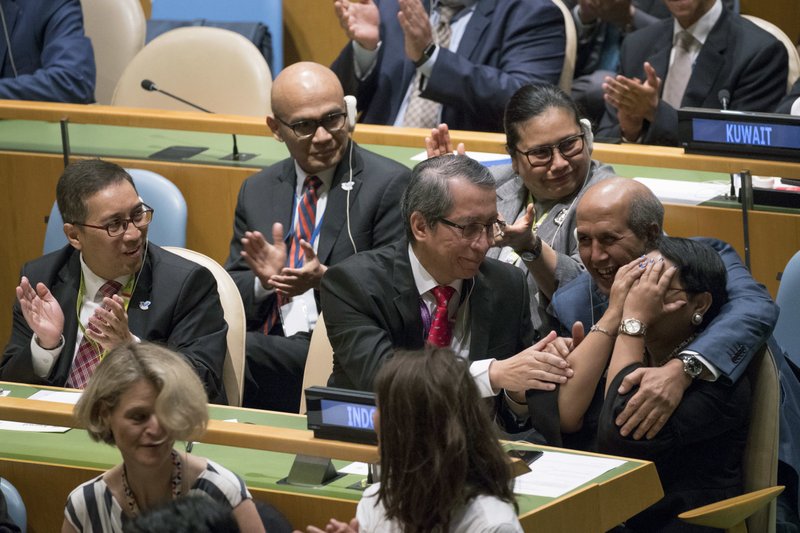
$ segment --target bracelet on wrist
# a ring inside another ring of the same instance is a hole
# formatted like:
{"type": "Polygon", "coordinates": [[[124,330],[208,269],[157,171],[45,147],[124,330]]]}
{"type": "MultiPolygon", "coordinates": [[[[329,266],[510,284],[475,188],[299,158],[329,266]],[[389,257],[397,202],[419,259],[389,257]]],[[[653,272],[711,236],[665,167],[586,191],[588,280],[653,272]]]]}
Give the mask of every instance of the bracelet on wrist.
{"type": "Polygon", "coordinates": [[[594,332],[598,332],[603,334],[613,339],[617,337],[617,333],[613,333],[606,329],[596,324],[591,327],[589,331],[590,333],[594,332]]]}

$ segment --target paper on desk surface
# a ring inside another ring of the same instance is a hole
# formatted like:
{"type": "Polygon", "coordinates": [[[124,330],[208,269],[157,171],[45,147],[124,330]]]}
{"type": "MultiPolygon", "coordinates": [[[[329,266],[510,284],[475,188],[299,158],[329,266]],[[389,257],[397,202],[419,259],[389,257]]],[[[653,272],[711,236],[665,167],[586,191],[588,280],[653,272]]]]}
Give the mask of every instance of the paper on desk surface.
{"type": "MultiPolygon", "coordinates": [[[[68,431],[70,427],[54,426],[19,422],[5,421],[0,421],[0,430],[32,432],[61,433],[68,431]]],[[[27,399],[47,401],[70,404],[75,404],[82,394],[78,392],[67,392],[44,390],[39,390],[27,399]]]]}
{"type": "Polygon", "coordinates": [[[647,186],[662,202],[695,205],[699,204],[730,192],[730,183],[703,182],[696,182],[636,177],[635,180],[647,186]]]}
{"type": "Polygon", "coordinates": [[[45,390],[39,390],[27,399],[70,404],[75,405],[82,394],[79,392],[69,392],[45,390]]]}
{"type": "MultiPolygon", "coordinates": [[[[487,166],[492,166],[502,164],[510,164],[511,160],[509,154],[492,153],[472,151],[467,151],[465,155],[487,166]]],[[[427,152],[424,151],[411,157],[411,161],[422,161],[428,159],[427,152]]]]}
{"type": "Polygon", "coordinates": [[[542,456],[530,465],[532,471],[516,478],[514,492],[520,494],[548,497],[558,497],[625,463],[624,460],[600,457],[544,451],[542,456]]]}

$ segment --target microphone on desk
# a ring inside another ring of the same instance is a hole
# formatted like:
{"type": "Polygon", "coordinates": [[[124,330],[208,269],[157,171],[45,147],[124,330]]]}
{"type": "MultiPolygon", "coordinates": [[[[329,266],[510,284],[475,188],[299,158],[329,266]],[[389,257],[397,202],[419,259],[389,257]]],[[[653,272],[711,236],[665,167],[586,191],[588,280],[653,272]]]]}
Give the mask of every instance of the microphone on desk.
{"type": "Polygon", "coordinates": [[[718,100],[721,105],[721,110],[728,110],[730,103],[730,92],[726,89],[721,89],[718,93],[718,100]]]}
{"type": "MultiPolygon", "coordinates": [[[[147,79],[143,79],[141,82],[141,86],[144,90],[152,92],[158,92],[196,109],[209,114],[215,114],[215,112],[211,111],[168,92],[161,89],[151,80],[147,79]]],[[[238,147],[236,134],[232,134],[233,144],[232,153],[228,156],[221,158],[236,161],[251,159],[256,154],[240,154],[238,147]]]]}

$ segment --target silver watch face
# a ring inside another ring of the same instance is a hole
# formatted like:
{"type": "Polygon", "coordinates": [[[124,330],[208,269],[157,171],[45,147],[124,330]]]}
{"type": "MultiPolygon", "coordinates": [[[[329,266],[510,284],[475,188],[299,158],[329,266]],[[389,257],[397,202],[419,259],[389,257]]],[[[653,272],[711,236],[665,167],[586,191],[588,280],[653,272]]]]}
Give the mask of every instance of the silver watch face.
{"type": "Polygon", "coordinates": [[[644,335],[644,324],[640,321],[636,319],[626,319],[622,321],[620,329],[622,333],[633,336],[639,336],[644,335]]]}
{"type": "Polygon", "coordinates": [[[693,378],[697,377],[701,374],[703,370],[703,366],[701,362],[695,357],[691,355],[686,355],[681,357],[684,365],[684,372],[693,378]]]}

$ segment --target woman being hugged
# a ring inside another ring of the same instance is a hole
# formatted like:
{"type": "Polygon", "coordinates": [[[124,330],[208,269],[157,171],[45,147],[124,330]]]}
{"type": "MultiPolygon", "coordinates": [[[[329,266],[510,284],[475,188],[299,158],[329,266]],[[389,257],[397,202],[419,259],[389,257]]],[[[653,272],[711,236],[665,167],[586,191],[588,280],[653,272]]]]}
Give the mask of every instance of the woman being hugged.
{"type": "Polygon", "coordinates": [[[263,532],[264,528],[250,494],[241,478],[211,460],[176,451],[174,445],[176,440],[192,440],[201,436],[207,424],[208,416],[205,391],[196,374],[180,355],[151,343],[131,343],[112,350],[97,368],[75,409],[75,414],[93,440],[117,446],[124,462],[73,490],[67,501],[62,532],[121,532],[124,523],[141,513],[187,494],[202,494],[231,507],[242,532],[263,532]]]}

